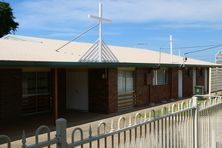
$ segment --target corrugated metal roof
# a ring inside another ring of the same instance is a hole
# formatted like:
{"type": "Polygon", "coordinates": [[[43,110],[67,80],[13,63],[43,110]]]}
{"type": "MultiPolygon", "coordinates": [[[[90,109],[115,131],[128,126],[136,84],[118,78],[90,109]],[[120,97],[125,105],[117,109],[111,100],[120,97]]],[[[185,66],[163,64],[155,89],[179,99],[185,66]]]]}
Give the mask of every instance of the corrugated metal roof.
{"type": "MultiPolygon", "coordinates": [[[[79,63],[81,58],[92,45],[91,43],[73,42],[66,46],[58,52],[55,50],[68,42],[67,41],[59,40],[54,40],[50,39],[29,37],[19,36],[10,35],[0,39],[0,61],[15,61],[19,62],[23,61],[42,62],[72,62],[79,63]]],[[[163,64],[178,65],[183,64],[183,58],[175,55],[173,57],[173,63],[170,62],[171,58],[170,54],[165,53],[161,53],[161,61],[160,58],[160,53],[157,51],[142,49],[116,46],[108,46],[117,59],[119,64],[123,63],[136,64],[142,63],[145,64],[163,64]]],[[[185,64],[188,65],[197,65],[208,66],[212,65],[216,66],[216,64],[209,62],[192,59],[188,58],[185,64]]]]}

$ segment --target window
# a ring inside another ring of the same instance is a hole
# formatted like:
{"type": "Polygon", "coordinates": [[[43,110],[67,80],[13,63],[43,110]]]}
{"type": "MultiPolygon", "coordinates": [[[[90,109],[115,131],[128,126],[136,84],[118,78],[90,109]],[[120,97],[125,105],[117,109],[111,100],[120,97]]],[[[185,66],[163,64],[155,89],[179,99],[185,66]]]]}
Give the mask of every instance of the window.
{"type": "Polygon", "coordinates": [[[48,72],[23,72],[22,91],[23,89],[22,108],[22,113],[25,114],[33,114],[50,111],[51,108],[49,107],[51,106],[50,101],[50,73],[48,72]]]}
{"type": "Polygon", "coordinates": [[[23,73],[23,81],[22,85],[23,91],[23,95],[24,97],[28,96],[45,95],[49,95],[50,90],[49,87],[49,73],[47,72],[27,72],[23,73]]]}
{"type": "Polygon", "coordinates": [[[129,93],[134,91],[134,83],[133,72],[131,71],[119,71],[118,74],[118,94],[124,94],[129,93]]]}
{"type": "Polygon", "coordinates": [[[154,70],[153,73],[154,74],[153,79],[153,85],[166,85],[168,82],[168,71],[165,69],[161,69],[157,70],[154,70]]]}

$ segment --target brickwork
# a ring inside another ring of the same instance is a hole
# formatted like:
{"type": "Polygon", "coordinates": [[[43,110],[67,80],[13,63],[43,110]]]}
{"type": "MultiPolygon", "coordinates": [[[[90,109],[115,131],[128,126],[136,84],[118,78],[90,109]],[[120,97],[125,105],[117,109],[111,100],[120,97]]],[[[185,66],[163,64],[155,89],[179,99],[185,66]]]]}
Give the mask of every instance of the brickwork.
{"type": "Polygon", "coordinates": [[[0,119],[7,120],[13,119],[14,120],[20,116],[21,114],[22,95],[22,70],[20,69],[0,69],[0,119]]]}
{"type": "Polygon", "coordinates": [[[150,98],[151,102],[157,102],[166,101],[170,99],[170,86],[168,85],[155,85],[157,86],[152,86],[150,90],[150,98]]]}
{"type": "Polygon", "coordinates": [[[135,72],[135,79],[136,85],[135,83],[136,89],[136,106],[140,107],[146,105],[150,104],[149,103],[149,100],[150,96],[149,92],[151,81],[152,76],[150,71],[147,69],[137,68],[135,72]]]}
{"type": "MultiPolygon", "coordinates": [[[[118,96],[117,87],[118,79],[117,68],[110,68],[108,69],[100,68],[88,70],[89,111],[99,113],[113,113],[117,112],[118,108],[118,96]]],[[[168,101],[172,98],[174,99],[178,98],[178,69],[174,68],[168,68],[168,84],[164,85],[152,85],[153,75],[153,70],[149,68],[136,68],[135,73],[135,80],[136,102],[136,106],[141,107],[148,105],[152,102],[157,102],[168,101]]],[[[22,69],[0,69],[0,119],[19,117],[21,113],[22,91],[22,69]]],[[[66,108],[66,69],[58,69],[58,97],[59,113],[65,112],[66,108]]],[[[192,71],[190,72],[191,69],[183,69],[183,97],[188,97],[192,96],[193,92],[192,86],[193,84],[192,71]]],[[[204,85],[204,68],[201,73],[197,71],[197,85],[204,85]]],[[[52,81],[51,85],[53,91],[54,82],[52,81]]],[[[53,75],[51,77],[53,80],[53,75]]]]}
{"type": "Polygon", "coordinates": [[[118,78],[117,73],[117,69],[113,69],[115,68],[111,69],[108,69],[108,113],[113,113],[117,112],[118,108],[118,101],[117,86],[117,80],[118,80],[117,76],[118,78]]]}
{"type": "Polygon", "coordinates": [[[109,70],[101,69],[89,69],[89,110],[90,112],[103,113],[107,113],[116,112],[117,110],[117,70],[115,69],[107,69],[109,70]]]}
{"type": "Polygon", "coordinates": [[[173,68],[169,69],[169,78],[170,92],[170,98],[175,99],[179,98],[178,97],[178,70],[176,68],[173,68]]]}
{"type": "Polygon", "coordinates": [[[135,73],[136,89],[136,93],[137,103],[136,101],[137,106],[142,106],[147,105],[152,102],[156,102],[167,101],[172,98],[174,99],[178,98],[178,70],[173,68],[169,69],[168,74],[168,84],[164,85],[153,85],[152,82],[153,78],[153,74],[152,70],[153,69],[137,68],[135,73]]]}

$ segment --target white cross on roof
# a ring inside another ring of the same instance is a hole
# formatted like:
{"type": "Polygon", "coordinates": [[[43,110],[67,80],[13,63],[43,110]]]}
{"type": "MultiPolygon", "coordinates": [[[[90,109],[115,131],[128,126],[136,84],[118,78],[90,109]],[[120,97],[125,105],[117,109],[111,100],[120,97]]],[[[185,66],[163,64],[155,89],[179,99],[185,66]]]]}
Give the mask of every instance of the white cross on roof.
{"type": "Polygon", "coordinates": [[[98,20],[99,24],[99,38],[87,52],[81,57],[80,61],[83,62],[118,62],[118,59],[116,57],[105,43],[103,40],[103,21],[106,22],[111,22],[111,20],[107,18],[103,18],[103,6],[101,1],[100,0],[99,7],[99,15],[97,16],[92,15],[88,15],[90,19],[91,18],[98,20]]]}

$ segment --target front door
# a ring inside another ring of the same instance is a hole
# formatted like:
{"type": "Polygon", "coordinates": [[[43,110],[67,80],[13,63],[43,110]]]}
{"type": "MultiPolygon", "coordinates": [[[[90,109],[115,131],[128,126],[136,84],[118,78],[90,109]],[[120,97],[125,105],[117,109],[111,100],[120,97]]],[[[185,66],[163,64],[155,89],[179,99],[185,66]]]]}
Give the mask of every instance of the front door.
{"type": "Polygon", "coordinates": [[[77,70],[73,69],[75,70],[67,70],[66,79],[66,96],[67,94],[66,107],[67,109],[84,111],[88,111],[88,71],[86,70],[77,70]]]}

